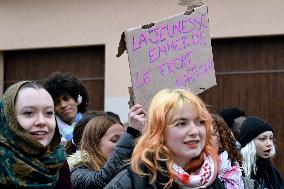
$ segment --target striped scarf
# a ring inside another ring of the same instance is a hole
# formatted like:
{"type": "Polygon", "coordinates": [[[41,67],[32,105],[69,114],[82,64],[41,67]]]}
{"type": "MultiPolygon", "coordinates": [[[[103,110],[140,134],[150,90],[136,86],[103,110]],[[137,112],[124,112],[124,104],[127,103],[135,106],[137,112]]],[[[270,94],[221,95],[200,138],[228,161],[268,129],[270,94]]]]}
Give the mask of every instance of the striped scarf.
{"type": "Polygon", "coordinates": [[[206,156],[202,165],[199,169],[195,171],[190,173],[186,172],[183,168],[174,163],[172,167],[172,168],[174,172],[175,179],[176,179],[181,188],[188,189],[206,188],[212,184],[215,181],[217,174],[214,163],[213,159],[209,156],[206,156]]]}

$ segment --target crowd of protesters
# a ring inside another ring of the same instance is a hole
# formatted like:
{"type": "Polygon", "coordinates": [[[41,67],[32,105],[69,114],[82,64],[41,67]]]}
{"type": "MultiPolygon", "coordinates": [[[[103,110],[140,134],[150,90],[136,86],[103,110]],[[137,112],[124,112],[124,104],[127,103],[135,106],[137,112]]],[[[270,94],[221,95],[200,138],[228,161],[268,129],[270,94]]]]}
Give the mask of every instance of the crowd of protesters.
{"type": "Polygon", "coordinates": [[[199,188],[216,189],[284,189],[284,181],[271,160],[276,155],[276,148],[274,142],[274,131],[272,125],[258,117],[248,116],[241,110],[237,108],[227,108],[218,114],[210,112],[201,98],[184,89],[164,89],[158,92],[152,99],[148,111],[138,104],[130,108],[127,125],[122,123],[118,115],[112,112],[105,112],[99,111],[87,112],[89,98],[87,89],[81,81],[69,73],[53,73],[43,85],[33,81],[20,81],[10,86],[5,92],[0,104],[0,188],[40,188],[47,189],[56,188],[67,189],[72,188],[79,189],[92,188],[135,189],[151,188],[155,189],[174,188],[195,189],[199,188]]]}

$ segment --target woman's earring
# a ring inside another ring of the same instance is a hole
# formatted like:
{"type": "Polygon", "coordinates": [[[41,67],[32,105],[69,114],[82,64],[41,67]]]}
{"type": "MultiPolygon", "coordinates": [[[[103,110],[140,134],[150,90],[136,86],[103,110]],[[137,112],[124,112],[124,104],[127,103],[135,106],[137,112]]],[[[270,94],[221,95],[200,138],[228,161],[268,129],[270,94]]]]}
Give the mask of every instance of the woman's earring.
{"type": "Polygon", "coordinates": [[[82,97],[79,93],[77,99],[77,105],[80,105],[82,102],[82,97]]]}

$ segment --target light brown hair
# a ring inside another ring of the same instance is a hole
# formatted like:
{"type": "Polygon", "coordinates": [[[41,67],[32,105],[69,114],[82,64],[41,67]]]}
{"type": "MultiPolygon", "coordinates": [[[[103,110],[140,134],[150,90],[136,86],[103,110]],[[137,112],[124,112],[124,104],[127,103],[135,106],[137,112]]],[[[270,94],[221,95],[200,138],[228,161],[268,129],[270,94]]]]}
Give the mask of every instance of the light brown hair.
{"type": "Polygon", "coordinates": [[[85,127],[81,141],[80,150],[82,151],[82,155],[84,155],[84,153],[88,153],[87,158],[86,157],[82,157],[83,160],[85,165],[96,171],[98,171],[103,167],[107,160],[107,159],[106,155],[102,152],[99,145],[101,139],[109,128],[114,124],[119,123],[118,121],[108,116],[104,115],[100,116],[98,116],[90,120],[85,127]]]}

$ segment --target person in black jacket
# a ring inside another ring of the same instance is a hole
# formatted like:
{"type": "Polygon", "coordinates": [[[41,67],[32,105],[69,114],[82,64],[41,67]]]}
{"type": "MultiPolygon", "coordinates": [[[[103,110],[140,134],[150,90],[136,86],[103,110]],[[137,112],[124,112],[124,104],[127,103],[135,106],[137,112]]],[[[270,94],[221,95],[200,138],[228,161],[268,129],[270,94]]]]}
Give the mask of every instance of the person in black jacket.
{"type": "Polygon", "coordinates": [[[243,158],[243,162],[242,166],[246,176],[255,180],[257,189],[284,189],[284,182],[276,168],[271,164],[270,159],[274,156],[276,152],[273,140],[273,135],[274,131],[271,125],[263,120],[255,116],[251,116],[246,119],[242,124],[240,131],[241,131],[240,139],[239,141],[242,147],[241,152],[243,158]]]}
{"type": "Polygon", "coordinates": [[[141,105],[137,104],[131,108],[129,115],[129,126],[126,131],[119,121],[107,115],[97,116],[89,121],[84,130],[79,149],[76,153],[67,158],[71,168],[71,176],[72,184],[74,189],[103,188],[123,167],[126,162],[131,156],[134,147],[135,139],[140,136],[144,127],[145,113],[141,105]]]}
{"type": "Polygon", "coordinates": [[[139,139],[134,149],[129,167],[120,172],[104,189],[130,189],[151,188],[155,189],[166,188],[199,188],[224,189],[224,185],[217,176],[218,158],[217,151],[211,145],[211,131],[212,119],[204,104],[200,98],[188,91],[183,89],[164,89],[157,93],[152,100],[147,115],[148,115],[146,123],[145,130],[139,139]]]}

